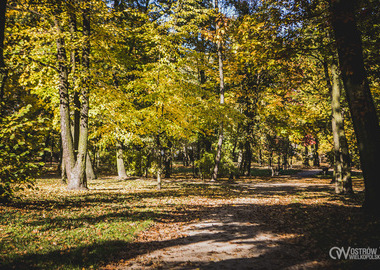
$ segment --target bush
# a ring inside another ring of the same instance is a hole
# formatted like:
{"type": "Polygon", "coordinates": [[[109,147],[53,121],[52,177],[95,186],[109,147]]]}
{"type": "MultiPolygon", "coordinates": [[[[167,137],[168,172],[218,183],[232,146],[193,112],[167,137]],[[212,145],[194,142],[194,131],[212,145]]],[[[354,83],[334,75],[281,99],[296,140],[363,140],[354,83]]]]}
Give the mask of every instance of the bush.
{"type": "Polygon", "coordinates": [[[42,120],[34,120],[32,121],[27,118],[31,105],[22,108],[18,111],[0,120],[0,201],[8,200],[12,197],[15,191],[25,188],[25,187],[32,188],[34,183],[35,178],[43,164],[36,162],[38,156],[42,155],[43,151],[42,137],[40,136],[42,120]]]}
{"type": "Polygon", "coordinates": [[[214,162],[215,154],[209,152],[205,152],[202,157],[202,158],[196,161],[195,162],[195,166],[198,167],[201,175],[202,179],[209,178],[211,178],[212,170],[214,168],[215,160],[214,162]]]}

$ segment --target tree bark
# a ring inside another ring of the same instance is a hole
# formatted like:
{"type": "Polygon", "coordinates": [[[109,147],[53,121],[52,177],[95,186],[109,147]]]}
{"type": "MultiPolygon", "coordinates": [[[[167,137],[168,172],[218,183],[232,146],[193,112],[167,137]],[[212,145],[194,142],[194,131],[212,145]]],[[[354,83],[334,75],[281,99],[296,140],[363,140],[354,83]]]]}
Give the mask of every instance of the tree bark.
{"type": "Polygon", "coordinates": [[[171,149],[169,148],[170,149],[166,149],[164,154],[164,158],[165,174],[165,178],[170,178],[171,176],[171,170],[172,158],[171,149]]]}
{"type": "Polygon", "coordinates": [[[314,134],[315,139],[315,143],[313,147],[313,166],[319,167],[320,166],[320,162],[319,151],[318,153],[319,149],[319,141],[317,136],[315,135],[314,134]]]}
{"type": "Polygon", "coordinates": [[[188,150],[186,145],[184,145],[183,150],[183,166],[186,167],[189,165],[189,159],[188,150]]]}
{"type": "Polygon", "coordinates": [[[211,181],[216,181],[218,176],[219,167],[221,159],[222,151],[223,137],[224,139],[223,132],[223,123],[221,123],[220,126],[219,133],[219,137],[218,141],[217,150],[215,158],[215,165],[214,167],[212,176],[211,181]]]}
{"type": "Polygon", "coordinates": [[[336,186],[335,189],[336,193],[352,193],[352,188],[350,158],[347,141],[344,130],[344,122],[341,109],[340,100],[342,91],[342,87],[338,70],[338,68],[336,65],[332,65],[332,80],[331,95],[332,99],[331,103],[332,109],[332,127],[334,142],[334,149],[336,165],[335,182],[336,186]]]}
{"type": "MultiPolygon", "coordinates": [[[[75,155],[76,156],[78,152],[79,139],[80,129],[80,112],[81,104],[80,100],[79,93],[76,86],[77,78],[76,74],[77,66],[80,61],[78,52],[75,47],[71,52],[70,58],[71,62],[71,71],[73,79],[72,81],[73,95],[74,114],[73,129],[73,140],[75,155]]],[[[75,42],[77,33],[77,22],[76,18],[75,11],[71,10],[69,14],[69,26],[71,38],[71,42],[75,42]]]]}
{"type": "Polygon", "coordinates": [[[361,167],[363,171],[365,186],[365,199],[363,207],[370,212],[380,213],[380,182],[378,170],[380,166],[380,159],[377,157],[380,152],[380,130],[379,123],[369,86],[364,66],[363,53],[360,31],[359,33],[355,17],[356,0],[329,0],[332,26],[335,34],[336,47],[338,51],[341,74],[346,92],[359,150],[361,167]]]}
{"type": "Polygon", "coordinates": [[[85,7],[82,9],[83,21],[83,30],[84,42],[82,54],[82,63],[85,75],[84,74],[84,79],[80,94],[81,98],[80,121],[80,130],[78,146],[78,152],[76,162],[74,167],[71,173],[71,178],[69,182],[68,189],[87,189],[87,183],[85,174],[86,170],[86,164],[88,132],[88,121],[89,101],[90,65],[89,57],[90,55],[90,28],[89,5],[85,0],[84,3],[85,7]]]}
{"type": "MultiPolygon", "coordinates": [[[[65,170],[68,183],[70,183],[71,179],[71,172],[75,164],[74,150],[70,124],[69,97],[69,92],[68,69],[66,64],[67,62],[65,44],[63,37],[59,37],[56,41],[57,47],[57,53],[59,76],[59,87],[60,105],[60,125],[61,129],[62,149],[62,153],[63,167],[65,170]]],[[[59,20],[56,16],[54,20],[59,36],[62,32],[59,20]]]]}
{"type": "Polygon", "coordinates": [[[86,173],[87,181],[90,180],[97,179],[97,177],[94,170],[93,166],[93,162],[92,162],[90,157],[89,152],[87,152],[86,163],[86,173]]]}
{"type": "Polygon", "coordinates": [[[304,148],[304,154],[303,161],[303,165],[307,167],[310,167],[309,158],[309,151],[308,146],[305,145],[304,148]]]}
{"type": "Polygon", "coordinates": [[[161,190],[162,184],[162,177],[161,179],[162,171],[163,171],[162,168],[163,155],[164,155],[163,149],[160,140],[160,135],[157,135],[156,140],[157,150],[158,154],[157,159],[157,166],[156,170],[157,182],[157,189],[160,190],[161,190]]]}
{"type": "MultiPolygon", "coordinates": [[[[251,175],[251,169],[252,159],[252,155],[250,139],[249,134],[247,139],[246,137],[245,148],[245,161],[244,172],[246,172],[246,175],[249,176],[251,175]]],[[[248,130],[250,130],[249,128],[248,130]]]]}
{"type": "Polygon", "coordinates": [[[239,178],[239,177],[244,175],[244,161],[245,163],[244,158],[243,147],[240,147],[238,154],[237,164],[238,172],[236,177],[239,178]]]}
{"type": "MultiPolygon", "coordinates": [[[[220,104],[223,105],[224,103],[224,80],[223,61],[222,42],[219,37],[217,41],[217,47],[218,61],[219,69],[220,91],[220,104]]],[[[219,132],[219,136],[217,148],[217,152],[215,158],[215,165],[214,167],[212,176],[211,181],[216,181],[218,176],[219,167],[221,159],[222,152],[223,138],[224,140],[223,129],[223,119],[220,125],[219,132]]],[[[219,0],[215,0],[215,9],[217,10],[217,14],[219,17],[218,1],[219,0]]],[[[216,33],[218,33],[220,28],[219,22],[217,18],[216,23],[216,33]]]]}
{"type": "Polygon", "coordinates": [[[258,154],[258,163],[261,168],[263,166],[263,162],[262,153],[261,145],[259,145],[258,154]]]}
{"type": "Polygon", "coordinates": [[[118,176],[120,179],[124,179],[127,178],[127,175],[125,170],[123,154],[123,148],[122,143],[118,140],[116,140],[116,152],[117,166],[118,176]]]}
{"type": "Polygon", "coordinates": [[[273,150],[270,150],[268,164],[271,171],[271,175],[273,178],[274,174],[273,161],[273,150]]]}

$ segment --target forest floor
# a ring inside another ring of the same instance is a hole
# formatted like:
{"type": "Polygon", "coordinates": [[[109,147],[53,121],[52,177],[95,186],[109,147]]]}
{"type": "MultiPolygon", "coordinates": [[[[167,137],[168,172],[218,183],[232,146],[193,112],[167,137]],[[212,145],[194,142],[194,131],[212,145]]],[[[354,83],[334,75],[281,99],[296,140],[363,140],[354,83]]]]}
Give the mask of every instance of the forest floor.
{"type": "Polygon", "coordinates": [[[346,260],[336,261],[329,257],[329,249],[335,246],[344,247],[368,247],[370,243],[380,250],[379,234],[363,239],[373,228],[367,228],[359,232],[350,232],[350,230],[362,230],[352,218],[366,222],[378,228],[379,222],[361,214],[357,204],[363,187],[359,181],[355,181],[356,197],[346,198],[333,194],[333,188],[328,177],[320,176],[321,170],[317,169],[301,170],[292,177],[286,176],[267,179],[247,179],[229,184],[229,188],[242,194],[236,198],[221,198],[206,202],[207,208],[198,220],[189,224],[160,224],[141,234],[135,242],[147,248],[141,256],[128,256],[121,263],[108,265],[105,269],[335,269],[339,268],[348,269],[371,269],[380,265],[380,261],[352,261],[346,260]]]}
{"type": "Polygon", "coordinates": [[[38,190],[20,192],[19,197],[12,202],[0,206],[0,269],[222,269],[379,269],[380,260],[330,259],[329,252],[332,247],[357,248],[377,248],[380,255],[380,220],[363,213],[360,207],[363,200],[363,180],[357,177],[353,179],[355,195],[351,197],[336,195],[329,176],[317,175],[318,170],[306,170],[292,176],[286,175],[274,177],[261,176],[245,177],[232,181],[225,179],[215,182],[203,182],[183,173],[164,180],[162,190],[155,190],[155,180],[149,179],[102,177],[89,183],[90,190],[86,192],[68,192],[58,178],[47,176],[37,182],[38,190]]]}

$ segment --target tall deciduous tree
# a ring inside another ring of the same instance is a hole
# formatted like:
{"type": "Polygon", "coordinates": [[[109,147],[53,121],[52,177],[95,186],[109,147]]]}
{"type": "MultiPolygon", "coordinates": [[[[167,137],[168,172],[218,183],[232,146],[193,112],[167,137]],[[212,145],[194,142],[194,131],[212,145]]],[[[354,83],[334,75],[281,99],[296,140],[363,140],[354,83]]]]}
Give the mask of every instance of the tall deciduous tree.
{"type": "Polygon", "coordinates": [[[67,59],[66,52],[65,41],[62,35],[62,29],[59,17],[59,15],[61,12],[59,8],[57,8],[54,13],[54,21],[58,36],[56,40],[57,52],[58,67],[59,79],[59,83],[58,87],[59,89],[60,111],[60,125],[61,129],[62,149],[63,168],[65,169],[68,180],[69,186],[70,184],[72,175],[71,174],[72,169],[75,165],[75,161],[73,141],[71,130],[69,103],[70,105],[69,92],[69,70],[67,64],[67,59]]]}
{"type": "Polygon", "coordinates": [[[355,133],[358,141],[358,145],[365,184],[365,198],[364,207],[372,212],[380,213],[380,190],[379,171],[380,161],[379,157],[380,149],[380,130],[379,123],[369,86],[364,66],[362,45],[360,33],[358,29],[355,16],[355,12],[357,0],[329,0],[331,20],[332,25],[335,35],[336,44],[338,51],[341,72],[354,126],[355,133]]]}
{"type": "Polygon", "coordinates": [[[88,124],[89,102],[90,74],[90,9],[89,5],[91,4],[86,1],[83,1],[82,13],[83,25],[83,34],[84,40],[82,52],[82,61],[84,76],[82,83],[80,95],[81,99],[80,116],[80,123],[78,145],[78,151],[75,165],[71,172],[71,178],[68,185],[68,189],[87,189],[86,172],[86,163],[88,139],[88,124]]]}
{"type": "MultiPolygon", "coordinates": [[[[220,96],[220,104],[224,106],[224,90],[225,92],[224,83],[223,59],[223,46],[222,39],[223,33],[222,31],[224,23],[223,16],[219,11],[219,5],[218,0],[215,0],[215,6],[217,18],[216,21],[216,43],[217,47],[218,65],[219,76],[220,96]]],[[[214,181],[217,179],[222,153],[222,149],[224,134],[223,120],[221,120],[219,130],[219,134],[217,146],[217,150],[215,158],[215,164],[211,180],[214,181]]]]}
{"type": "Polygon", "coordinates": [[[334,158],[335,162],[334,167],[334,177],[335,187],[336,193],[352,193],[351,169],[351,165],[349,152],[347,140],[345,134],[344,125],[344,121],[341,108],[341,103],[340,101],[343,88],[342,85],[337,65],[335,64],[331,65],[331,71],[332,75],[331,81],[328,71],[327,63],[324,63],[325,76],[326,76],[328,87],[331,93],[332,122],[332,128],[334,147],[334,158]]]}

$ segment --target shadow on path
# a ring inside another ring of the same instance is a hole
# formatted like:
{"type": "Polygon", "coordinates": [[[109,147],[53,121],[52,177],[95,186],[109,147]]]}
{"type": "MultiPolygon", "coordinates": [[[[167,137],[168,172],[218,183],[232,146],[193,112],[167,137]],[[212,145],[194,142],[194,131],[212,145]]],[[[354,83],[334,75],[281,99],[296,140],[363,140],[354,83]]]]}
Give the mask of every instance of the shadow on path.
{"type": "MultiPolygon", "coordinates": [[[[140,213],[137,209],[127,209],[119,214],[103,216],[88,221],[94,224],[104,218],[110,219],[128,215],[132,220],[149,219],[164,223],[172,219],[179,221],[185,219],[192,223],[182,228],[179,234],[183,237],[150,238],[132,242],[113,240],[98,242],[76,248],[49,252],[23,255],[11,263],[0,265],[0,269],[37,269],[34,262],[43,262],[47,269],[72,268],[89,268],[93,265],[107,265],[107,269],[338,269],[378,269],[379,261],[358,261],[332,260],[328,255],[331,247],[379,247],[380,239],[380,222],[364,215],[352,201],[342,199],[344,203],[330,203],[326,198],[333,198],[330,187],[326,185],[307,183],[295,183],[291,181],[275,183],[266,184],[262,182],[234,184],[227,186],[234,195],[222,202],[213,204],[215,197],[219,200],[224,197],[222,191],[216,189],[217,196],[212,197],[212,192],[201,189],[197,193],[210,195],[210,202],[208,206],[193,208],[187,206],[176,213],[163,212],[159,213],[151,212],[140,213]],[[290,194],[299,199],[292,201],[286,201],[290,194]],[[323,203],[317,200],[324,197],[323,203]]],[[[93,200],[110,200],[121,203],[125,201],[144,197],[163,196],[185,196],[184,192],[154,193],[153,191],[133,194],[116,194],[109,198],[97,198],[92,195],[85,196],[81,202],[61,202],[58,207],[70,207],[83,203],[89,203],[93,200]]],[[[55,221],[57,226],[68,222],[59,218],[55,221]]],[[[68,220],[74,224],[81,221],[75,220],[68,220]]],[[[166,235],[164,230],[160,235],[166,235]]],[[[44,203],[38,207],[44,207],[44,203]]]]}

